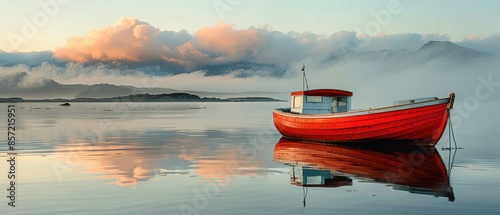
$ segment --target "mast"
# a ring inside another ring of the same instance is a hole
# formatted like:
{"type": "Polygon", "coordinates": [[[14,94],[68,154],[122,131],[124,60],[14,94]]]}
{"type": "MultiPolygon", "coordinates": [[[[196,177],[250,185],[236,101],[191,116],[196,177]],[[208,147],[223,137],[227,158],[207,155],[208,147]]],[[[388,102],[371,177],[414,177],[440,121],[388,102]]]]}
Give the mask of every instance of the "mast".
{"type": "Polygon", "coordinates": [[[303,91],[308,90],[309,90],[307,79],[305,71],[305,65],[304,63],[302,68],[303,76],[303,91]]]}

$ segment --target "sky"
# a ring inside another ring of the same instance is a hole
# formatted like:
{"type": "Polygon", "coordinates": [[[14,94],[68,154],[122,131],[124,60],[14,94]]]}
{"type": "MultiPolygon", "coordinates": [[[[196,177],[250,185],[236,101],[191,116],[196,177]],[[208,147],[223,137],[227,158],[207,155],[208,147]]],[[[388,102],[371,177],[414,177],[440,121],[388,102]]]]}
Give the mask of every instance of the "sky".
{"type": "Polygon", "coordinates": [[[153,0],[146,1],[46,0],[20,1],[0,0],[1,7],[0,19],[0,87],[23,87],[44,84],[33,81],[42,78],[48,78],[64,84],[93,84],[101,82],[149,87],[154,86],[214,91],[278,89],[291,79],[296,79],[303,63],[322,74],[316,76],[321,87],[329,85],[323,75],[338,77],[344,72],[351,73],[368,70],[370,65],[332,64],[332,59],[351,51],[409,50],[413,53],[429,41],[451,41],[461,46],[489,53],[500,54],[500,30],[498,26],[500,1],[490,0],[464,1],[443,0],[439,1],[423,0],[326,0],[304,1],[282,0],[171,0],[167,1],[153,0]],[[143,78],[156,80],[154,85],[143,78]],[[9,84],[9,80],[21,81],[16,84],[9,84]],[[280,81],[284,84],[268,85],[280,81]]]}
{"type": "Polygon", "coordinates": [[[365,28],[370,21],[376,20],[373,15],[383,10],[387,11],[390,4],[395,4],[398,10],[397,14],[391,14],[390,22],[379,31],[386,34],[413,33],[425,34],[436,33],[448,35],[452,41],[459,41],[470,35],[492,35],[499,32],[498,26],[500,2],[494,0],[462,1],[443,0],[439,1],[423,0],[418,1],[404,0],[378,0],[374,1],[358,0],[326,0],[304,1],[274,0],[194,0],[186,1],[176,0],[120,1],[116,0],[98,1],[58,0],[19,1],[1,0],[2,10],[0,21],[2,36],[0,40],[0,49],[7,51],[15,50],[24,52],[50,50],[63,46],[68,38],[83,35],[93,30],[114,24],[121,17],[135,18],[149,23],[159,29],[177,31],[185,29],[191,34],[206,26],[214,26],[220,21],[234,25],[238,29],[267,26],[273,29],[284,32],[309,32],[328,35],[341,31],[358,31],[358,33],[367,33],[365,28]],[[25,43],[14,47],[9,40],[7,34],[12,33],[22,35],[22,27],[26,20],[33,22],[34,18],[41,20],[37,33],[25,43]],[[58,6],[46,7],[53,10],[44,10],[43,5],[50,5],[56,1],[58,6]],[[48,15],[47,21],[39,15],[40,11],[48,15]],[[45,11],[51,11],[49,15],[45,11]]]}

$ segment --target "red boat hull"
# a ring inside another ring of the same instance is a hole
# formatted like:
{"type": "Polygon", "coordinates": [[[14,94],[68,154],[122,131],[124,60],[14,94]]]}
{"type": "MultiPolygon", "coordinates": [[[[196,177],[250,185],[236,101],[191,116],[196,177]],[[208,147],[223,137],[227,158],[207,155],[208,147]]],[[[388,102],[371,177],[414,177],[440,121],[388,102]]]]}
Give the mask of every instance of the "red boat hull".
{"type": "Polygon", "coordinates": [[[434,146],[440,139],[446,127],[449,115],[449,110],[453,105],[454,95],[451,93],[449,98],[439,99],[423,102],[350,112],[329,114],[321,114],[313,115],[292,113],[277,109],[273,111],[274,124],[280,133],[287,138],[312,141],[339,143],[360,143],[381,144],[393,143],[418,146],[434,146]]]}

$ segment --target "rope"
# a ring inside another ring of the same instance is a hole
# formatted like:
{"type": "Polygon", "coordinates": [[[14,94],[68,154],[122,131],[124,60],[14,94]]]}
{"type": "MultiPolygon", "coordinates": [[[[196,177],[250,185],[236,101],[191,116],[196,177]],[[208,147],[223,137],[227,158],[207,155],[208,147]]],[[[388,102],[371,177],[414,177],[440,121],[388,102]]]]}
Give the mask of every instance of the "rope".
{"type": "Polygon", "coordinates": [[[449,113],[448,112],[449,116],[449,150],[450,152],[448,158],[448,176],[450,176],[453,165],[455,159],[456,153],[458,149],[454,133],[454,131],[451,118],[451,114],[449,113]],[[452,157],[451,155],[451,150],[453,149],[451,145],[452,139],[454,143],[454,152],[452,157]]]}
{"type": "MultiPolygon", "coordinates": [[[[454,143],[455,147],[456,150],[457,148],[457,144],[455,139],[453,126],[452,123],[451,116],[450,114],[449,121],[449,128],[450,128],[454,143]]],[[[451,142],[451,140],[449,141],[451,142]]],[[[451,143],[449,144],[451,145],[451,143]]]]}

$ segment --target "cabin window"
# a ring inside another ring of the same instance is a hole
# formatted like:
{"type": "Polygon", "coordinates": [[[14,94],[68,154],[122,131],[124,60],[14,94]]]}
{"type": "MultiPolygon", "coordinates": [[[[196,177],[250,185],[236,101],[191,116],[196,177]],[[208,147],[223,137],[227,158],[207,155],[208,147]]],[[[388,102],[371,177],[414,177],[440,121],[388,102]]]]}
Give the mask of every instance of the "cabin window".
{"type": "Polygon", "coordinates": [[[332,97],[331,102],[331,112],[334,113],[338,112],[338,97],[332,97]]]}
{"type": "Polygon", "coordinates": [[[294,96],[293,99],[293,108],[301,108],[302,98],[302,96],[294,96]]]}
{"type": "Polygon", "coordinates": [[[347,106],[347,98],[345,97],[338,97],[338,106],[347,106]]]}
{"type": "Polygon", "coordinates": [[[323,97],[321,96],[307,96],[306,98],[306,102],[311,103],[322,103],[323,101],[323,97]]]}

